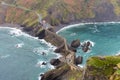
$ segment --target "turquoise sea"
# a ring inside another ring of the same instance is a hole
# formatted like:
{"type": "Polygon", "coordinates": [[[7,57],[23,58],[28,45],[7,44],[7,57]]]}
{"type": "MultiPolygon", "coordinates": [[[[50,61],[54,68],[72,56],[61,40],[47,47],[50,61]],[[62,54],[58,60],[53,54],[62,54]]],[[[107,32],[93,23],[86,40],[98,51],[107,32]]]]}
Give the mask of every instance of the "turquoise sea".
{"type": "MultiPolygon", "coordinates": [[[[0,80],[39,80],[39,75],[49,70],[55,68],[49,64],[50,59],[59,57],[60,56],[56,54],[52,51],[56,48],[43,40],[40,40],[25,33],[20,30],[13,28],[8,28],[10,27],[4,28],[1,25],[0,30],[0,80]],[[45,66],[41,65],[43,61],[44,62],[48,63],[45,66]],[[47,53],[45,54],[47,55],[42,55],[43,52],[47,53]]],[[[60,35],[66,38],[69,44],[72,40],[76,39],[80,39],[81,43],[85,42],[86,41],[91,41],[92,45],[92,47],[90,51],[86,53],[83,52],[80,46],[77,50],[77,56],[83,56],[84,61],[82,65],[82,66],[85,65],[85,61],[91,56],[96,56],[115,55],[120,54],[120,23],[97,23],[91,24],[93,23],[90,23],[86,24],[80,24],[69,26],[66,27],[57,32],[60,35]]]]}

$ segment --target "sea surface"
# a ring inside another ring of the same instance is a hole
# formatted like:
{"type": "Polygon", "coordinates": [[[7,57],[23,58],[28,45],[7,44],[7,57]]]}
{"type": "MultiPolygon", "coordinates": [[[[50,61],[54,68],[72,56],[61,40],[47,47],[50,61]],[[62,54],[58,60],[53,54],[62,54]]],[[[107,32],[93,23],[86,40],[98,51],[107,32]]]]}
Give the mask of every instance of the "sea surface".
{"type": "MultiPolygon", "coordinates": [[[[0,80],[38,80],[40,79],[39,75],[49,70],[54,68],[53,66],[49,64],[50,59],[59,57],[60,55],[54,53],[53,50],[56,48],[49,43],[48,43],[43,40],[40,40],[25,33],[20,30],[13,28],[6,27],[6,28],[1,26],[0,29],[0,80]],[[47,65],[42,65],[43,62],[47,63],[47,65]],[[44,55],[43,56],[43,51],[46,54],[44,55]]],[[[77,56],[83,56],[84,62],[83,60],[82,66],[84,66],[87,59],[92,56],[99,56],[112,55],[116,55],[120,54],[120,23],[90,23],[86,24],[80,24],[69,26],[66,27],[57,32],[60,35],[66,38],[69,44],[72,40],[76,39],[80,39],[81,43],[81,44],[87,41],[90,41],[92,44],[92,46],[89,52],[85,53],[81,50],[81,48],[80,46],[77,50],[77,56]]]]}
{"type": "Polygon", "coordinates": [[[77,56],[83,56],[83,61],[82,65],[85,65],[86,64],[86,60],[90,57],[95,56],[100,56],[115,55],[120,55],[120,24],[118,21],[117,23],[113,22],[104,23],[100,22],[102,23],[89,23],[83,24],[85,23],[79,24],[71,25],[64,28],[57,32],[60,35],[66,38],[69,44],[73,41],[71,40],[79,39],[81,43],[82,44],[83,44],[88,41],[90,41],[92,45],[90,49],[87,53],[83,52],[81,48],[83,47],[79,47],[77,50],[77,56]]]}
{"type": "Polygon", "coordinates": [[[43,40],[40,40],[25,33],[20,30],[13,28],[6,28],[0,27],[0,80],[38,80],[40,79],[39,75],[49,70],[55,68],[49,64],[50,59],[58,57],[59,55],[54,54],[53,49],[54,51],[55,47],[48,43],[43,40]],[[47,65],[42,65],[43,62],[47,63],[47,65]],[[42,55],[44,51],[44,53],[46,54],[42,55]]]}

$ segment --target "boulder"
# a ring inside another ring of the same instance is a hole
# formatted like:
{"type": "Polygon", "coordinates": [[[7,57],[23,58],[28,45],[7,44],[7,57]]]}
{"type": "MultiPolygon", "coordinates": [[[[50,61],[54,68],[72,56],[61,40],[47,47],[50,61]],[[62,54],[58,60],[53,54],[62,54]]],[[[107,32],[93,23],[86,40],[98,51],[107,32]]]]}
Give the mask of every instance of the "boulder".
{"type": "Polygon", "coordinates": [[[43,30],[39,32],[39,33],[34,36],[38,37],[40,39],[44,39],[45,35],[45,30],[43,28],[43,30]]]}
{"type": "Polygon", "coordinates": [[[57,66],[62,62],[58,59],[51,59],[50,62],[50,64],[54,66],[57,66]]]}
{"type": "Polygon", "coordinates": [[[87,52],[91,49],[90,48],[86,46],[87,47],[84,47],[82,48],[83,52],[87,52]]]}
{"type": "Polygon", "coordinates": [[[71,47],[76,48],[78,48],[80,45],[80,40],[78,38],[77,40],[73,40],[71,43],[71,47]]]}
{"type": "Polygon", "coordinates": [[[83,61],[83,57],[82,56],[78,56],[75,60],[76,64],[77,65],[82,63],[83,61]]]}

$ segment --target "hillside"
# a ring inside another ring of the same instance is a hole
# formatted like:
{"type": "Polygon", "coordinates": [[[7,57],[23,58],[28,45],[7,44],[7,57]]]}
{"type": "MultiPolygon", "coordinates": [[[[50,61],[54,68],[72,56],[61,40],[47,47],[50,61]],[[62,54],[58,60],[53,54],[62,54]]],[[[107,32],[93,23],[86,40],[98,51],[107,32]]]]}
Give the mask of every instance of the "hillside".
{"type": "Polygon", "coordinates": [[[45,73],[41,80],[50,80],[48,79],[53,80],[120,80],[120,57],[118,56],[108,56],[104,57],[92,57],[88,59],[86,67],[84,67],[82,71],[74,70],[73,71],[71,70],[70,69],[67,65],[65,65],[59,68],[49,71],[45,73]],[[62,76],[61,74],[62,72],[62,76]],[[55,75],[56,74],[58,75],[55,75]]]}
{"type": "Polygon", "coordinates": [[[45,20],[53,26],[57,26],[61,24],[68,24],[72,22],[85,22],[102,21],[119,21],[120,19],[120,1],[118,0],[43,0],[45,1],[41,0],[0,0],[1,4],[3,1],[9,4],[11,4],[10,6],[0,5],[0,23],[11,23],[18,24],[30,27],[34,27],[38,25],[38,17],[36,14],[36,12],[40,14],[41,14],[42,18],[43,19],[45,20]]]}

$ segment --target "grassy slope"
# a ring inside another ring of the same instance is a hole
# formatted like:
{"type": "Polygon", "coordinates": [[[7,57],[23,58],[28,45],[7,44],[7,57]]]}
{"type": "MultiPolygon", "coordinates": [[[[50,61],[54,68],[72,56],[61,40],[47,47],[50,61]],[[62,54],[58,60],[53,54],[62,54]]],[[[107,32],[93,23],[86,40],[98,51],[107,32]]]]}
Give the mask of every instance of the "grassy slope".
{"type": "Polygon", "coordinates": [[[90,75],[95,77],[99,79],[97,80],[101,80],[99,78],[104,76],[103,80],[120,80],[120,67],[118,67],[118,64],[120,64],[120,56],[108,56],[104,57],[94,57],[90,58],[87,62],[87,70],[86,68],[87,74],[91,74],[90,75]]]}
{"type": "MultiPolygon", "coordinates": [[[[5,2],[15,5],[24,7],[28,9],[28,10],[23,10],[18,8],[12,7],[8,7],[6,14],[6,16],[5,21],[10,23],[14,23],[23,24],[29,26],[33,26],[33,27],[37,25],[38,24],[37,15],[33,12],[35,11],[41,14],[42,14],[43,18],[44,19],[45,19],[52,25],[57,25],[63,23],[61,24],[65,23],[68,23],[75,20],[90,18],[95,18],[96,16],[95,12],[94,11],[95,8],[101,4],[105,2],[113,5],[114,7],[114,11],[118,17],[120,14],[120,10],[119,12],[120,6],[120,1],[118,0],[100,0],[102,1],[96,0],[43,0],[45,1],[41,0],[16,0],[16,3],[15,0],[4,0],[5,2]],[[34,10],[32,11],[28,11],[30,10],[34,10]]],[[[99,12],[99,14],[101,10],[102,11],[101,9],[99,12]]],[[[0,1],[4,1],[2,0],[0,0],[0,1]]]]}
{"type": "Polygon", "coordinates": [[[108,56],[104,57],[92,57],[88,59],[87,63],[86,68],[81,71],[77,70],[70,70],[70,67],[66,64],[65,64],[62,66],[56,69],[52,70],[49,71],[45,73],[44,78],[43,80],[49,80],[50,76],[53,80],[53,78],[57,78],[57,79],[59,78],[61,80],[120,80],[120,56],[108,56]],[[64,73],[61,75],[59,74],[64,73]],[[83,76],[84,74],[84,78],[83,76]]]}

